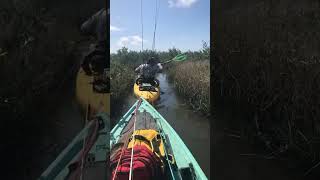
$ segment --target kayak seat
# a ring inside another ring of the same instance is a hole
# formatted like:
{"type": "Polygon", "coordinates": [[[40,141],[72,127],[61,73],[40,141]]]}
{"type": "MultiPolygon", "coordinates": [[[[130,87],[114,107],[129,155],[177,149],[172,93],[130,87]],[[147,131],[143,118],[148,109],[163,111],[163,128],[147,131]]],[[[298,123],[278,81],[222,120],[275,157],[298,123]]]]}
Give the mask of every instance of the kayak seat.
{"type": "Polygon", "coordinates": [[[158,92],[155,87],[148,83],[143,83],[139,85],[139,91],[147,91],[158,92]]]}
{"type": "Polygon", "coordinates": [[[155,87],[159,87],[160,83],[158,79],[153,79],[151,80],[145,79],[141,77],[136,79],[136,84],[139,85],[146,83],[150,84],[155,87]]]}

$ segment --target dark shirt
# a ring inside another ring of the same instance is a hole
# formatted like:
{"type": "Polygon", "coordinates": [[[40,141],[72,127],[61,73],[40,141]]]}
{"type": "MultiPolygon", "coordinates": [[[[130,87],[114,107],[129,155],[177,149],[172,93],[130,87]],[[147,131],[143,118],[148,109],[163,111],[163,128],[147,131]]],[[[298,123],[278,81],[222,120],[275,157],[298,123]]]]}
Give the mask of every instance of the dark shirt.
{"type": "Polygon", "coordinates": [[[153,65],[149,64],[142,64],[135,69],[135,72],[139,72],[141,77],[142,75],[144,78],[151,79],[155,78],[156,74],[160,72],[163,68],[161,64],[162,63],[158,63],[153,65]]]}

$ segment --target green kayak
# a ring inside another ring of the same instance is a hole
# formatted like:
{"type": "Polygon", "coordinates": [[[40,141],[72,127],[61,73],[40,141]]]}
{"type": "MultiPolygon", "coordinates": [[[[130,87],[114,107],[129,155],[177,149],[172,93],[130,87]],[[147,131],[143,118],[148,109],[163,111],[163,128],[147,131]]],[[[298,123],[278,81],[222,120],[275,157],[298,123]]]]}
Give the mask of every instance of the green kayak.
{"type": "MultiPolygon", "coordinates": [[[[143,145],[155,152],[157,151],[158,157],[162,158],[164,177],[160,179],[175,179],[179,180],[183,179],[206,180],[207,178],[190,151],[175,131],[154,107],[148,103],[145,99],[142,98],[137,101],[121,119],[111,131],[110,144],[111,171],[117,172],[115,167],[112,168],[112,154],[116,154],[112,151],[118,151],[124,147],[130,150],[135,145],[139,146],[143,145]],[[157,141],[160,143],[151,143],[157,141]]],[[[135,174],[132,173],[133,179],[135,179],[135,174]]],[[[115,173],[110,173],[114,176],[115,173]]]]}
{"type": "MultiPolygon", "coordinates": [[[[152,153],[153,158],[160,159],[159,163],[162,175],[161,178],[153,178],[151,179],[188,180],[206,180],[207,178],[195,159],[192,154],[174,130],[162,116],[145,100],[142,98],[135,103],[110,132],[110,120],[107,113],[98,113],[60,154],[40,176],[38,180],[73,180],[78,179],[87,180],[85,179],[106,180],[115,177],[113,173],[123,174],[123,172],[118,173],[121,169],[112,165],[115,155],[120,149],[131,150],[138,146],[143,147],[152,153]]],[[[132,171],[132,175],[133,179],[139,179],[138,171],[132,171]]],[[[131,170],[139,163],[133,161],[131,170]]],[[[136,155],[140,156],[136,150],[135,155],[132,159],[137,159],[136,155]]],[[[113,179],[124,179],[120,177],[113,179]]],[[[121,155],[120,157],[118,161],[121,162],[121,155]]]]}

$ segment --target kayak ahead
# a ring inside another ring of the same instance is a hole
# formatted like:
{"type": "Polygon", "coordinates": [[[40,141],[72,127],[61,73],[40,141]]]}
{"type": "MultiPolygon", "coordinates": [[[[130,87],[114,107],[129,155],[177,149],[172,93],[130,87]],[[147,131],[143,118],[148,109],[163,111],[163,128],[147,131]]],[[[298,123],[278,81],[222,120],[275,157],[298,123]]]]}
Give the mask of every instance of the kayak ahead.
{"type": "Polygon", "coordinates": [[[118,179],[127,179],[131,175],[135,179],[140,179],[144,178],[149,179],[176,179],[178,180],[185,179],[206,180],[207,178],[190,151],[178,135],[165,119],[144,99],[140,98],[119,121],[111,131],[110,136],[110,169],[111,178],[118,179]]]}
{"type": "Polygon", "coordinates": [[[146,100],[150,103],[154,103],[156,101],[160,98],[160,87],[155,87],[148,83],[144,83],[137,85],[137,83],[134,83],[134,92],[135,96],[144,98],[146,100]]]}

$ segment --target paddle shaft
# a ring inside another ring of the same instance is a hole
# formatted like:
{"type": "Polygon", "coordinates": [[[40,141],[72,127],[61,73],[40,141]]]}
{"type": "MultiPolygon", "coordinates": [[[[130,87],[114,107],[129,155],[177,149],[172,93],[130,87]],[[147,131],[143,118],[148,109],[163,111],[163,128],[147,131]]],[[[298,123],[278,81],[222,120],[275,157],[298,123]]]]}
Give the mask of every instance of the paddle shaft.
{"type": "Polygon", "coordinates": [[[165,64],[169,63],[173,61],[173,59],[170,60],[162,63],[161,62],[162,65],[165,64]]]}
{"type": "MultiPolygon", "coordinates": [[[[178,57],[180,56],[180,57],[184,55],[182,54],[180,54],[170,60],[166,61],[160,64],[165,64],[169,63],[173,61],[180,62],[178,61],[183,61],[186,59],[181,60],[177,60],[178,57]]],[[[184,58],[186,58],[185,56],[184,58]]]]}

